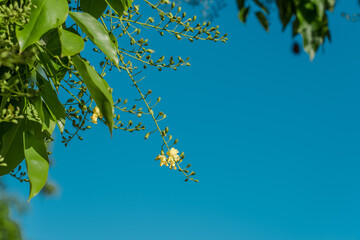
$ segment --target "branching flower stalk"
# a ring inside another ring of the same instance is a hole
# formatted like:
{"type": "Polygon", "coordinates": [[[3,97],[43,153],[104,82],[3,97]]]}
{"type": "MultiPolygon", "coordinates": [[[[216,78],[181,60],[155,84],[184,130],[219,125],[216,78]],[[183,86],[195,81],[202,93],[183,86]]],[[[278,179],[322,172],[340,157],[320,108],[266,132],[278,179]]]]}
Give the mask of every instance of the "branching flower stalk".
{"type": "Polygon", "coordinates": [[[219,27],[211,27],[210,22],[196,23],[196,16],[186,19],[186,13],[167,0],[161,0],[155,3],[146,0],[140,1],[143,5],[153,9],[156,16],[144,17],[140,12],[140,5],[131,5],[131,0],[120,0],[114,6],[112,0],[100,0],[96,2],[103,9],[88,8],[87,1],[48,0],[45,10],[41,11],[37,8],[42,0],[5,0],[0,3],[0,15],[4,17],[0,24],[0,171],[0,176],[8,173],[21,181],[29,182],[31,187],[29,199],[35,196],[46,183],[48,166],[47,149],[49,142],[53,141],[52,134],[55,128],[60,129],[62,140],[66,147],[75,137],[83,141],[82,132],[91,128],[99,122],[105,124],[111,133],[116,129],[130,132],[146,130],[142,122],[133,123],[142,117],[147,116],[154,122],[155,128],[147,132],[144,138],[148,139],[152,133],[158,132],[162,140],[162,146],[156,160],[160,160],[160,166],[166,165],[171,169],[177,169],[183,173],[187,180],[199,181],[193,178],[195,172],[189,170],[191,163],[184,167],[180,166],[186,156],[173,147],[179,142],[169,132],[169,127],[162,128],[159,123],[167,117],[163,112],[155,112],[155,108],[161,100],[160,96],[152,103],[152,91],[142,92],[140,84],[145,77],[143,73],[149,66],[161,71],[167,68],[175,70],[179,67],[190,66],[189,58],[159,56],[154,58],[155,50],[151,49],[149,39],[142,37],[142,29],[149,29],[158,32],[161,36],[170,35],[179,40],[186,39],[190,41],[201,40],[227,42],[226,34],[220,37],[219,27]],[[106,72],[116,69],[127,74],[140,96],[136,101],[142,101],[144,107],[134,105],[130,107],[127,99],[113,100],[113,90],[105,80],[106,72]],[[83,56],[84,42],[92,47],[94,52],[99,54],[98,68],[94,68],[83,56]],[[44,25],[35,30],[26,23],[40,21],[42,17],[46,19],[55,19],[50,26],[44,25]],[[19,165],[25,158],[27,172],[19,165]],[[14,141],[3,142],[10,137],[14,141]],[[127,116],[134,117],[127,120],[123,120],[127,116]]]}
{"type": "MultiPolygon", "coordinates": [[[[163,156],[163,148],[165,146],[169,152],[170,148],[168,144],[171,140],[172,138],[170,134],[168,141],[164,138],[167,136],[168,128],[164,129],[166,130],[161,130],[161,129],[158,123],[159,120],[155,117],[153,109],[153,107],[150,107],[148,102],[147,102],[146,98],[140,89],[138,85],[130,71],[126,66],[126,65],[122,58],[120,58],[122,64],[128,75],[129,76],[141,97],[147,108],[148,112],[151,116],[156,126],[156,130],[159,132],[163,142],[162,150],[161,151],[163,156]]],[[[181,160],[176,162],[180,172],[181,171],[186,177],[186,181],[189,179],[188,170],[184,169],[181,168],[179,164],[185,157],[183,153],[181,156],[181,160]]],[[[150,136],[149,132],[146,136],[145,134],[145,139],[146,139],[150,136]]],[[[176,138],[173,145],[177,143],[178,141],[176,138]]],[[[190,179],[198,182],[198,180],[191,178],[190,179]]]]}

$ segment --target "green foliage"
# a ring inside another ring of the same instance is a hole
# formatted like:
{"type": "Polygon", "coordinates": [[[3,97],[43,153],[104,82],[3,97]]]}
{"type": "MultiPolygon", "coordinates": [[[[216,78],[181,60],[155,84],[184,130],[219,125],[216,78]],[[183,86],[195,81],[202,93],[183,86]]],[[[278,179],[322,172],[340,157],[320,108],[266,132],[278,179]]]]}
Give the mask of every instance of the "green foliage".
{"type": "Polygon", "coordinates": [[[65,57],[72,56],[79,54],[84,48],[84,40],[78,35],[66,30],[61,29],[63,28],[58,28],[58,31],[61,48],[61,52],[60,56],[61,58],[65,57]]]}
{"type": "Polygon", "coordinates": [[[23,143],[22,139],[24,139],[22,135],[25,129],[25,120],[21,119],[17,124],[9,123],[2,123],[1,126],[2,133],[1,148],[0,152],[2,165],[0,168],[0,175],[4,175],[9,173],[18,165],[19,165],[24,158],[23,143]]]}
{"type": "Polygon", "coordinates": [[[31,45],[39,41],[42,36],[51,29],[53,29],[59,26],[64,23],[68,14],[68,5],[66,0],[56,0],[58,1],[50,0],[32,0],[32,4],[37,7],[31,7],[29,22],[22,27],[17,27],[16,35],[20,46],[20,51],[22,51],[31,45]]]}
{"type": "MultiPolygon", "coordinates": [[[[47,180],[48,171],[49,169],[49,165],[48,154],[42,138],[38,138],[35,134],[38,134],[35,132],[34,134],[29,131],[23,131],[24,150],[25,160],[26,160],[27,172],[29,178],[30,184],[30,189],[29,200],[38,194],[44,186],[47,180]]],[[[35,126],[31,126],[30,128],[35,128],[35,126]]]]}
{"type": "Polygon", "coordinates": [[[91,15],[97,19],[99,18],[106,9],[108,5],[106,2],[107,1],[95,0],[80,0],[80,5],[83,11],[90,14],[91,15]]]}
{"type": "MultiPolygon", "coordinates": [[[[19,199],[15,196],[11,195],[6,191],[6,187],[4,183],[0,181],[0,240],[21,240],[23,239],[21,227],[11,216],[14,211],[16,211],[18,216],[20,216],[27,212],[27,206],[19,199]]],[[[56,193],[56,186],[51,184],[47,183],[42,190],[40,194],[44,197],[50,197],[56,193]]]]}
{"type": "Polygon", "coordinates": [[[154,49],[149,48],[149,40],[141,37],[141,28],[153,29],[162,36],[168,34],[178,40],[186,39],[190,41],[203,40],[227,42],[226,34],[221,37],[217,27],[211,27],[209,22],[195,23],[196,17],[186,18],[186,13],[167,0],[152,3],[147,0],[142,1],[143,5],[155,11],[155,16],[143,19],[139,5],[131,6],[131,0],[103,0],[99,1],[83,0],[74,2],[62,0],[6,0],[0,2],[0,78],[0,175],[10,174],[20,180],[30,183],[29,200],[38,194],[46,185],[49,166],[47,146],[53,140],[52,135],[56,127],[60,130],[63,143],[67,146],[74,138],[82,139],[80,133],[88,129],[99,121],[107,125],[111,134],[115,130],[122,130],[130,132],[145,130],[145,126],[141,122],[135,123],[130,119],[126,123],[121,120],[119,112],[129,114],[121,118],[135,117],[134,121],[143,116],[148,116],[154,123],[154,127],[145,134],[145,140],[153,133],[158,132],[163,142],[158,158],[162,164],[183,173],[187,180],[198,181],[192,177],[196,174],[188,170],[190,163],[185,167],[180,167],[185,155],[173,147],[179,142],[170,135],[168,126],[162,129],[159,122],[167,117],[163,112],[155,112],[155,106],[161,101],[160,96],[153,102],[151,89],[144,94],[139,86],[142,79],[137,79],[147,67],[175,69],[182,66],[190,66],[188,59],[161,56],[153,58],[154,49]],[[104,78],[106,72],[116,68],[130,79],[129,83],[136,88],[143,103],[143,107],[127,107],[128,99],[113,101],[113,90],[104,78]],[[96,69],[81,55],[85,45],[92,47],[102,60],[96,69]],[[25,159],[26,173],[13,170],[25,159]],[[117,43],[119,38],[127,38],[129,45],[120,44],[117,43]],[[169,6],[167,11],[163,10],[165,5],[169,6]]]}
{"type": "Polygon", "coordinates": [[[23,240],[20,227],[15,221],[10,218],[10,201],[7,199],[2,198],[1,200],[0,198],[0,239],[5,240],[23,240]]]}
{"type": "MultiPolygon", "coordinates": [[[[284,29],[290,24],[292,24],[293,37],[300,33],[303,39],[303,45],[304,49],[309,55],[311,60],[313,59],[317,50],[324,42],[327,37],[330,41],[330,33],[328,25],[327,11],[332,11],[335,5],[335,0],[312,0],[308,1],[294,0],[277,0],[276,5],[278,9],[280,19],[284,29]]],[[[270,11],[268,10],[270,7],[258,0],[253,0],[249,1],[243,0],[237,0],[239,11],[239,19],[245,23],[250,9],[254,7],[258,9],[255,14],[258,20],[267,32],[269,29],[268,17],[270,16],[270,11]]]]}
{"type": "MultiPolygon", "coordinates": [[[[52,84],[38,73],[36,73],[36,80],[38,84],[38,86],[40,90],[40,95],[44,103],[39,105],[44,105],[50,114],[52,119],[58,126],[61,133],[64,131],[66,114],[63,106],[61,102],[60,102],[56,93],[51,85],[52,84]]],[[[46,128],[47,127],[43,125],[43,130],[48,128],[46,128]]],[[[44,115],[44,110],[42,113],[40,112],[41,115],[44,115]]],[[[51,131],[50,136],[52,133],[51,131]]]]}
{"type": "Polygon", "coordinates": [[[116,13],[118,16],[122,16],[123,12],[128,10],[128,9],[131,5],[132,4],[132,0],[106,0],[106,1],[109,5],[116,13]]]}
{"type": "Polygon", "coordinates": [[[113,117],[114,113],[114,109],[113,105],[114,105],[113,99],[111,94],[111,90],[109,86],[105,80],[99,76],[95,69],[93,69],[90,65],[86,63],[78,56],[74,56],[72,60],[73,60],[75,66],[79,73],[98,107],[103,114],[111,134],[112,134],[113,125],[114,125],[113,117]]]}
{"type": "Polygon", "coordinates": [[[77,24],[81,29],[90,39],[95,45],[99,47],[102,52],[113,61],[116,67],[119,62],[117,55],[117,47],[112,41],[110,37],[108,32],[107,32],[102,24],[89,14],[85,13],[77,12],[70,12],[71,17],[77,24]]]}

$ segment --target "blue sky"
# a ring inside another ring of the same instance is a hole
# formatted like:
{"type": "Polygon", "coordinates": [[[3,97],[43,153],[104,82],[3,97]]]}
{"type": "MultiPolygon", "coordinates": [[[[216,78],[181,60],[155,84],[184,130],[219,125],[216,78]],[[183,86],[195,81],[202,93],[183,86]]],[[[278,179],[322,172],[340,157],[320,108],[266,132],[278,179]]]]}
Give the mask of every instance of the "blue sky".
{"type": "MultiPolygon", "coordinates": [[[[214,22],[223,33],[229,33],[228,44],[204,42],[189,43],[151,34],[150,40],[153,47],[159,54],[189,57],[192,66],[174,71],[149,71],[141,87],[153,90],[154,96],[161,96],[163,101],[157,109],[165,112],[168,117],[165,124],[179,140],[178,148],[185,153],[201,183],[186,183],[180,173],[161,167],[154,160],[161,146],[160,137],[153,135],[146,141],[142,140],[145,133],[130,134],[116,131],[111,139],[106,128],[100,125],[84,134],[85,141],[74,141],[65,148],[58,140],[53,149],[54,166],[49,177],[59,185],[59,195],[49,199],[38,197],[32,200],[27,214],[20,218],[27,239],[42,240],[85,239],[89,240],[108,239],[141,240],[145,239],[170,240],[190,239],[225,240],[353,240],[360,239],[360,180],[359,173],[360,115],[359,51],[359,24],[347,21],[339,15],[343,11],[360,12],[356,1],[339,1],[334,13],[330,14],[331,44],[327,42],[311,63],[305,52],[295,57],[291,52],[290,30],[282,32],[277,17],[273,16],[270,33],[266,33],[252,16],[245,26],[238,21],[235,1],[230,1],[214,22]]],[[[112,72],[107,75],[108,82],[115,90],[114,96],[136,98],[135,89],[129,88],[130,82],[124,73],[112,72]]],[[[12,178],[4,179],[26,202],[27,185],[18,183],[12,178]]],[[[143,119],[148,127],[153,122],[143,119]]]]}

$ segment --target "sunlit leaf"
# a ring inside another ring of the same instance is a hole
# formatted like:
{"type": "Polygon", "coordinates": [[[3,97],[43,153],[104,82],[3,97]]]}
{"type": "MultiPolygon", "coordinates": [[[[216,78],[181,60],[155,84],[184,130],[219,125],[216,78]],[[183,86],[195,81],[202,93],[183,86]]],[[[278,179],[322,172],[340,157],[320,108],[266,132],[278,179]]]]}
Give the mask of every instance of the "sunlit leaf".
{"type": "Polygon", "coordinates": [[[64,107],[60,101],[59,100],[57,95],[55,91],[51,85],[50,82],[45,79],[39,74],[37,74],[37,80],[40,86],[41,94],[42,97],[53,119],[56,121],[59,128],[61,132],[63,132],[65,124],[65,118],[66,116],[64,107]]]}
{"type": "Polygon", "coordinates": [[[118,42],[116,37],[111,31],[109,34],[111,40],[116,47],[118,47],[118,42]]]}
{"type": "Polygon", "coordinates": [[[40,96],[36,97],[34,97],[31,101],[35,108],[38,116],[40,118],[41,124],[41,129],[42,133],[44,131],[46,132],[48,137],[50,137],[52,134],[55,128],[56,124],[56,122],[51,115],[46,104],[44,104],[40,96]]]}
{"type": "MultiPolygon", "coordinates": [[[[51,78],[55,83],[59,84],[66,74],[68,70],[68,69],[62,66],[52,58],[49,56],[51,56],[48,52],[41,48],[38,48],[39,51],[37,53],[38,58],[40,59],[38,67],[39,66],[41,66],[44,71],[46,72],[46,76],[51,76],[51,78]]],[[[60,56],[61,52],[61,44],[58,50],[52,49],[57,52],[56,55],[60,56]]],[[[68,61],[67,58],[64,58],[63,61],[64,65],[68,61]]]]}
{"type": "Polygon", "coordinates": [[[30,192],[28,201],[39,193],[42,188],[46,183],[49,169],[49,163],[47,151],[44,141],[41,139],[39,139],[34,135],[28,131],[25,131],[23,135],[24,148],[24,152],[27,169],[27,173],[29,178],[30,184],[30,192]]]}
{"type": "Polygon", "coordinates": [[[16,35],[18,39],[20,47],[20,51],[22,51],[31,45],[39,41],[42,36],[51,29],[55,28],[64,23],[67,17],[68,13],[68,4],[66,0],[32,0],[32,4],[36,6],[31,8],[31,13],[29,21],[23,28],[16,28],[16,35]]]}
{"type": "Polygon", "coordinates": [[[119,61],[117,55],[117,48],[112,41],[109,35],[100,22],[88,13],[76,12],[70,12],[71,18],[78,24],[81,29],[89,38],[94,44],[98,46],[103,53],[113,62],[117,65],[119,61]]]}
{"type": "Polygon", "coordinates": [[[106,1],[109,5],[118,15],[118,16],[122,16],[124,11],[127,11],[130,6],[131,6],[132,2],[132,0],[106,0],[106,1]]]}
{"type": "Polygon", "coordinates": [[[76,55],[77,54],[81,52],[84,48],[84,40],[78,35],[69,31],[59,28],[59,33],[61,45],[61,57],[70,56],[76,55]]]}
{"type": "Polygon", "coordinates": [[[112,134],[112,130],[114,122],[113,119],[114,110],[113,103],[114,105],[112,96],[110,92],[110,88],[106,81],[101,77],[99,75],[93,67],[86,63],[78,56],[74,56],[72,59],[74,64],[86,86],[90,92],[100,110],[103,115],[108,126],[111,134],[112,134]]]}

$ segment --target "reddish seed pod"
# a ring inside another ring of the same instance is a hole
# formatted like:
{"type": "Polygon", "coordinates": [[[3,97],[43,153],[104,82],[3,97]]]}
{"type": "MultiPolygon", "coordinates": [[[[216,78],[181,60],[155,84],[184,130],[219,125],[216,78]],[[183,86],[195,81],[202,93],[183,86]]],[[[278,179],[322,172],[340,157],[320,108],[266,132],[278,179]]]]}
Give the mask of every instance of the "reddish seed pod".
{"type": "Polygon", "coordinates": [[[295,55],[298,55],[300,52],[300,48],[298,43],[296,42],[294,42],[293,45],[292,50],[295,55]]]}

